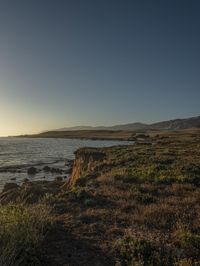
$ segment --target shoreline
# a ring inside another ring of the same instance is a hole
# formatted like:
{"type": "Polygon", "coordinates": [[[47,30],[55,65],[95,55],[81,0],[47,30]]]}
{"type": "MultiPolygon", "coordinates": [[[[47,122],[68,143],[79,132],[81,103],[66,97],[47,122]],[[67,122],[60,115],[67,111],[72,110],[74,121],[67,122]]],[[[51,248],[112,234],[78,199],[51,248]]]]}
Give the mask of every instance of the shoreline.
{"type": "Polygon", "coordinates": [[[135,137],[135,132],[129,131],[117,131],[97,130],[79,130],[77,131],[53,131],[45,132],[38,134],[22,135],[18,136],[14,136],[12,137],[23,138],[52,138],[71,139],[90,140],[99,140],[128,141],[135,140],[134,135],[135,137]]]}
{"type": "MultiPolygon", "coordinates": [[[[106,143],[98,144],[99,139],[91,143],[78,141],[75,139],[68,139],[66,147],[70,146],[71,147],[75,146],[75,148],[66,148],[62,146],[57,151],[62,153],[62,158],[61,155],[47,156],[45,153],[49,151],[44,148],[46,147],[42,145],[41,152],[43,155],[41,158],[35,159],[35,155],[30,159],[25,160],[22,156],[22,161],[18,159],[15,162],[15,156],[17,156],[17,153],[12,156],[11,152],[11,159],[13,158],[14,161],[10,161],[6,159],[6,153],[3,159],[0,168],[0,190],[2,190],[5,183],[14,181],[15,183],[20,184],[22,183],[24,179],[28,178],[32,181],[36,182],[36,180],[54,180],[57,174],[55,170],[54,173],[47,173],[42,170],[43,167],[47,166],[59,169],[64,172],[62,176],[66,179],[66,174],[68,174],[68,169],[72,167],[69,164],[74,157],[74,153],[78,147],[89,146],[91,145],[95,147],[99,145],[107,145],[114,146],[112,145],[130,144],[125,141],[114,140],[114,143],[110,140],[105,140],[106,143]],[[34,167],[38,169],[36,174],[32,176],[28,175],[27,171],[29,167],[34,167]],[[63,154],[63,149],[65,151],[63,154]]],[[[56,148],[55,145],[57,145],[57,140],[54,138],[47,143],[53,143],[52,147],[56,148]]],[[[39,143],[46,143],[45,138],[40,138],[39,143]]],[[[34,139],[30,139],[30,145],[34,147],[31,143],[35,143],[34,139]]],[[[26,138],[21,138],[22,142],[26,142],[26,138]]],[[[18,138],[13,138],[16,143],[18,143],[18,138]]],[[[33,147],[30,150],[34,153],[33,147]]],[[[65,141],[63,141],[64,146],[65,141]]],[[[21,143],[20,139],[19,143],[21,143]]],[[[58,173],[61,171],[57,171],[58,173]]],[[[11,144],[12,146],[12,139],[11,144]]],[[[26,155],[29,156],[29,154],[26,155]]]]}
{"type": "Polygon", "coordinates": [[[3,181],[2,179],[0,186],[0,194],[4,189],[4,187],[8,184],[16,184],[20,186],[21,186],[26,182],[30,182],[34,183],[46,181],[47,182],[52,182],[56,180],[57,179],[61,179],[64,181],[66,181],[70,174],[72,169],[73,163],[74,160],[70,159],[61,160],[66,164],[62,167],[58,166],[56,166],[56,163],[60,162],[60,160],[50,163],[30,164],[5,167],[0,168],[0,174],[9,177],[3,181]]]}
{"type": "MultiPolygon", "coordinates": [[[[199,202],[200,194],[200,134],[185,133],[156,138],[149,138],[147,143],[142,142],[131,145],[121,145],[109,147],[92,148],[92,147],[76,149],[72,172],[67,181],[59,178],[52,181],[25,182],[20,186],[11,183],[6,185],[0,196],[0,208],[10,211],[10,203],[16,208],[23,208],[25,214],[33,209],[40,208],[38,212],[34,212],[37,221],[41,221],[41,214],[47,212],[53,223],[52,227],[46,229],[42,241],[38,244],[43,253],[37,258],[45,265],[52,266],[56,265],[63,266],[86,265],[90,266],[97,265],[111,266],[122,265],[132,265],[136,262],[142,265],[186,265],[185,262],[190,262],[187,265],[199,265],[200,259],[199,246],[200,232],[199,228],[200,208],[199,202]]],[[[13,238],[26,217],[20,217],[20,225],[13,231],[13,238]]],[[[26,242],[27,234],[23,234],[23,242],[26,242]]],[[[27,232],[28,228],[24,227],[23,232],[27,232]]],[[[10,221],[8,216],[6,221],[10,221]]]]}
{"type": "Polygon", "coordinates": [[[8,138],[25,138],[32,139],[36,138],[41,139],[65,139],[78,140],[109,141],[131,141],[129,142],[138,141],[142,141],[150,139],[157,139],[178,136],[191,135],[195,134],[196,135],[200,134],[200,128],[189,128],[191,129],[163,130],[157,130],[153,129],[145,130],[129,131],[125,131],[95,130],[88,130],[66,131],[50,131],[37,134],[29,134],[13,136],[9,136],[8,138]]]}

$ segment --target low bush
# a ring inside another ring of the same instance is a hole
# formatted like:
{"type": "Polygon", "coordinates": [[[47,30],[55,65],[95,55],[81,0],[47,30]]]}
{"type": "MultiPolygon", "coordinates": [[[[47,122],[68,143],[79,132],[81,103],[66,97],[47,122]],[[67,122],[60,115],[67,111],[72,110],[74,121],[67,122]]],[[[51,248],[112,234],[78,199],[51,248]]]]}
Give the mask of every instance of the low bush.
{"type": "Polygon", "coordinates": [[[140,181],[138,177],[137,176],[129,175],[130,176],[124,175],[120,175],[116,174],[113,178],[114,178],[114,181],[120,181],[126,183],[138,183],[140,181]]]}
{"type": "Polygon", "coordinates": [[[128,266],[139,265],[152,266],[152,265],[156,266],[173,265],[173,261],[174,261],[172,254],[166,249],[162,247],[158,247],[154,245],[150,242],[146,240],[137,240],[130,235],[128,235],[123,238],[117,242],[117,249],[120,254],[123,264],[128,266]]]}
{"type": "Polygon", "coordinates": [[[87,198],[89,199],[85,199],[84,202],[83,202],[86,207],[93,207],[97,204],[96,200],[92,198],[87,198]]]}
{"type": "Polygon", "coordinates": [[[180,248],[185,255],[192,256],[193,258],[198,257],[198,256],[200,249],[200,235],[196,233],[193,233],[187,230],[181,229],[182,230],[177,230],[174,235],[176,240],[175,242],[176,246],[180,248]]]}
{"type": "Polygon", "coordinates": [[[137,192],[134,196],[134,199],[139,203],[147,205],[148,204],[155,203],[157,201],[156,198],[151,195],[146,193],[146,194],[138,192],[138,194],[137,192]]]}
{"type": "Polygon", "coordinates": [[[87,188],[81,187],[76,187],[72,189],[71,192],[72,197],[76,200],[81,201],[85,200],[91,197],[91,193],[90,192],[87,188]]]}

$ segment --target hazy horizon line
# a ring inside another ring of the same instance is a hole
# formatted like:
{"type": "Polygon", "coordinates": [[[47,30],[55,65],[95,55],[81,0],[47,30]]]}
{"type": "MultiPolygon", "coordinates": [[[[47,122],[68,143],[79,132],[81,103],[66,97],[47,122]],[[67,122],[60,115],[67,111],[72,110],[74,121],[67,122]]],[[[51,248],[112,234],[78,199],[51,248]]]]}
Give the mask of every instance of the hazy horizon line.
{"type": "Polygon", "coordinates": [[[14,135],[0,135],[1,138],[8,137],[18,136],[23,135],[21,136],[26,135],[39,134],[45,132],[51,131],[55,131],[63,129],[67,129],[79,127],[90,127],[92,128],[105,127],[123,126],[124,125],[135,124],[140,123],[145,125],[149,125],[162,122],[176,120],[186,119],[195,118],[200,116],[200,114],[198,115],[196,115],[184,117],[177,117],[163,120],[148,122],[138,121],[134,122],[120,123],[109,125],[101,125],[103,124],[95,125],[95,126],[90,124],[90,125],[83,124],[71,126],[65,126],[57,128],[52,128],[46,129],[39,131],[31,132],[21,133],[14,135]]]}

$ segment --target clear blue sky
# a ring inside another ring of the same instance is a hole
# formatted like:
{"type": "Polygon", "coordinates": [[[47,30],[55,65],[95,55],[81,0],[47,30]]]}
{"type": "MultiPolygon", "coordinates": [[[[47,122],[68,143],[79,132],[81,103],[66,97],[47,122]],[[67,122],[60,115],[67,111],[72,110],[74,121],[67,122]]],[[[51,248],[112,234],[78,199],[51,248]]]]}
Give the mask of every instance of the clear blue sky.
{"type": "Polygon", "coordinates": [[[200,115],[200,1],[196,0],[150,0],[60,0],[0,0],[0,135],[37,132],[42,130],[77,125],[109,125],[140,121],[145,122],[152,122],[181,117],[200,115]]]}

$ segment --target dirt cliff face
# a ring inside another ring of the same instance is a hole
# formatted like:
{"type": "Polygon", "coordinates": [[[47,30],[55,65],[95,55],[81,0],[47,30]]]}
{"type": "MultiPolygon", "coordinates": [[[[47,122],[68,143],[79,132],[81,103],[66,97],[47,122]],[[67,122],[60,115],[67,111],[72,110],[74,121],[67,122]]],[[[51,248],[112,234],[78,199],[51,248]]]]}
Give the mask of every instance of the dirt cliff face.
{"type": "Polygon", "coordinates": [[[98,167],[98,162],[102,161],[105,159],[106,155],[103,151],[100,151],[95,148],[81,148],[75,152],[75,161],[74,159],[72,174],[67,182],[64,186],[64,188],[71,188],[77,184],[77,182],[86,177],[90,175],[95,175],[96,172],[98,167]]]}

